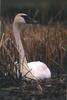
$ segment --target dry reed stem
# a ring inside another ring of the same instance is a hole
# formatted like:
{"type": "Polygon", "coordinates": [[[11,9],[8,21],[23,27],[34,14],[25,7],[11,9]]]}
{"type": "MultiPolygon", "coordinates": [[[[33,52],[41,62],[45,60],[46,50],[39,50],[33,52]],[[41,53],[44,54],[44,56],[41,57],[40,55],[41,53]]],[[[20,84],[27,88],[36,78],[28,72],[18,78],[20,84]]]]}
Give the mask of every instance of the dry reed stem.
{"type": "MultiPolygon", "coordinates": [[[[67,41],[66,42],[67,31],[64,27],[63,25],[61,30],[61,26],[56,24],[57,25],[51,26],[50,25],[45,27],[46,26],[35,25],[37,26],[31,25],[26,25],[26,26],[25,30],[22,30],[21,37],[21,39],[23,43],[25,51],[25,54],[28,60],[28,61],[35,60],[39,60],[40,58],[40,56],[43,60],[45,62],[49,65],[53,63],[58,66],[61,67],[62,71],[64,68],[63,64],[65,53],[67,53],[66,45],[67,41]],[[56,59],[57,57],[58,61],[57,63],[56,59]],[[41,56],[42,54],[42,58],[41,56]]],[[[9,46],[9,48],[6,47],[8,46],[4,47],[10,58],[10,61],[7,62],[11,62],[15,63],[13,62],[20,59],[17,58],[19,57],[18,54],[18,50],[17,52],[16,47],[14,39],[11,25],[5,25],[8,27],[6,28],[3,27],[5,34],[6,32],[5,37],[5,42],[4,44],[9,46]],[[9,39],[11,41],[8,41],[8,37],[9,39]],[[8,49],[10,50],[7,50],[8,49]]],[[[2,52],[5,57],[6,55],[5,56],[3,52],[2,52]]],[[[3,41],[2,38],[1,41],[3,41]]]]}

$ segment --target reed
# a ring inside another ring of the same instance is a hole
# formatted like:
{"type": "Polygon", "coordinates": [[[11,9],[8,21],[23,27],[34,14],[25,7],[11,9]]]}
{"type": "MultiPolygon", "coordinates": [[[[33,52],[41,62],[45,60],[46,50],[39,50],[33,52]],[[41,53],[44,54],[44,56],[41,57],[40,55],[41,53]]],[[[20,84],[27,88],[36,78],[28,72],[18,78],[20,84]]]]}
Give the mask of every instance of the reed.
{"type": "MultiPolygon", "coordinates": [[[[67,52],[67,30],[65,26],[63,24],[55,23],[56,24],[51,24],[47,26],[35,25],[30,24],[25,26],[25,28],[23,32],[23,34],[21,34],[21,39],[23,43],[25,51],[26,56],[28,61],[31,61],[40,60],[44,62],[51,67],[51,65],[56,66],[57,66],[64,71],[64,58],[67,52]]],[[[16,67],[14,63],[15,61],[19,62],[19,55],[17,50],[16,47],[14,40],[12,29],[12,25],[8,23],[9,24],[3,23],[2,24],[2,35],[0,37],[0,60],[1,58],[0,63],[1,65],[4,64],[5,66],[6,71],[10,72],[14,77],[16,77],[16,73],[14,73],[14,69],[16,69],[16,67]],[[3,35],[4,32],[4,37],[3,35]]],[[[0,67],[1,70],[1,66],[0,67]]]]}

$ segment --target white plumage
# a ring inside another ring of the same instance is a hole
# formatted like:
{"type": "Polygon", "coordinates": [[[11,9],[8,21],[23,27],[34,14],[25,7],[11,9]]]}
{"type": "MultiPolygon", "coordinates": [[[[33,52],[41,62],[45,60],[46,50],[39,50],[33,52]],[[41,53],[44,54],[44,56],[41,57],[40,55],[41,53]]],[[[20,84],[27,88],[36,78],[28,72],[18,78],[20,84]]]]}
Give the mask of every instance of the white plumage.
{"type": "Polygon", "coordinates": [[[51,77],[51,73],[49,69],[46,64],[42,63],[44,62],[37,61],[36,62],[32,62],[28,63],[28,65],[32,73],[36,78],[41,79],[50,78],[51,77]]]}
{"type": "MultiPolygon", "coordinates": [[[[38,79],[42,79],[43,80],[44,79],[51,78],[51,71],[50,70],[45,63],[39,61],[31,62],[27,63],[26,57],[24,58],[25,55],[23,47],[20,36],[20,32],[21,32],[20,28],[18,27],[20,23],[22,26],[22,28],[24,28],[24,24],[26,23],[25,17],[26,19],[28,15],[23,13],[19,13],[21,14],[17,14],[14,19],[13,26],[13,31],[15,39],[16,45],[17,45],[17,49],[19,53],[21,60],[21,70],[20,68],[22,75],[24,75],[29,71],[32,73],[28,73],[27,76],[29,78],[37,80],[38,79]],[[23,59],[24,61],[23,66],[22,63],[23,59]]],[[[28,22],[28,19],[27,20],[28,22]]]]}

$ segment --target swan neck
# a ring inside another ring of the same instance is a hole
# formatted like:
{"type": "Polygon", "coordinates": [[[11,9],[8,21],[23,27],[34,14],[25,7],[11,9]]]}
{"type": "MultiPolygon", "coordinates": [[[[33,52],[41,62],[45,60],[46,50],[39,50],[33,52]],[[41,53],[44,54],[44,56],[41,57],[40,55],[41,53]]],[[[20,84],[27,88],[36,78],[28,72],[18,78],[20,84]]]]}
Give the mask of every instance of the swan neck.
{"type": "Polygon", "coordinates": [[[24,50],[21,39],[20,35],[20,31],[16,26],[14,22],[13,24],[13,33],[14,35],[17,48],[18,51],[20,56],[20,64],[21,68],[20,66],[21,69],[20,70],[23,75],[27,73],[29,70],[29,66],[28,68],[27,61],[25,55],[24,50]]]}
{"type": "Polygon", "coordinates": [[[24,56],[24,51],[23,46],[21,40],[20,34],[20,30],[17,28],[15,23],[13,23],[13,31],[14,35],[17,48],[18,51],[20,56],[21,56],[22,59],[24,56]]]}

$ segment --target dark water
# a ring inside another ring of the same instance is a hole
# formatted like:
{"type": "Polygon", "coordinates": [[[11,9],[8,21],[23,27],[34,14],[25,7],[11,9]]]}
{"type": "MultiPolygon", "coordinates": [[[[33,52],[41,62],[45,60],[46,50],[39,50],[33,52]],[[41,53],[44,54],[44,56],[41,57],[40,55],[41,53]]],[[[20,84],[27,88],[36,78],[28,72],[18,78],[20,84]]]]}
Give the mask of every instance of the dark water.
{"type": "Polygon", "coordinates": [[[13,81],[14,82],[10,81],[7,80],[3,81],[3,79],[1,79],[0,84],[0,100],[66,100],[66,76],[62,76],[64,77],[52,79],[48,81],[41,81],[37,82],[32,80],[31,81],[23,80],[21,82],[13,81]]]}

